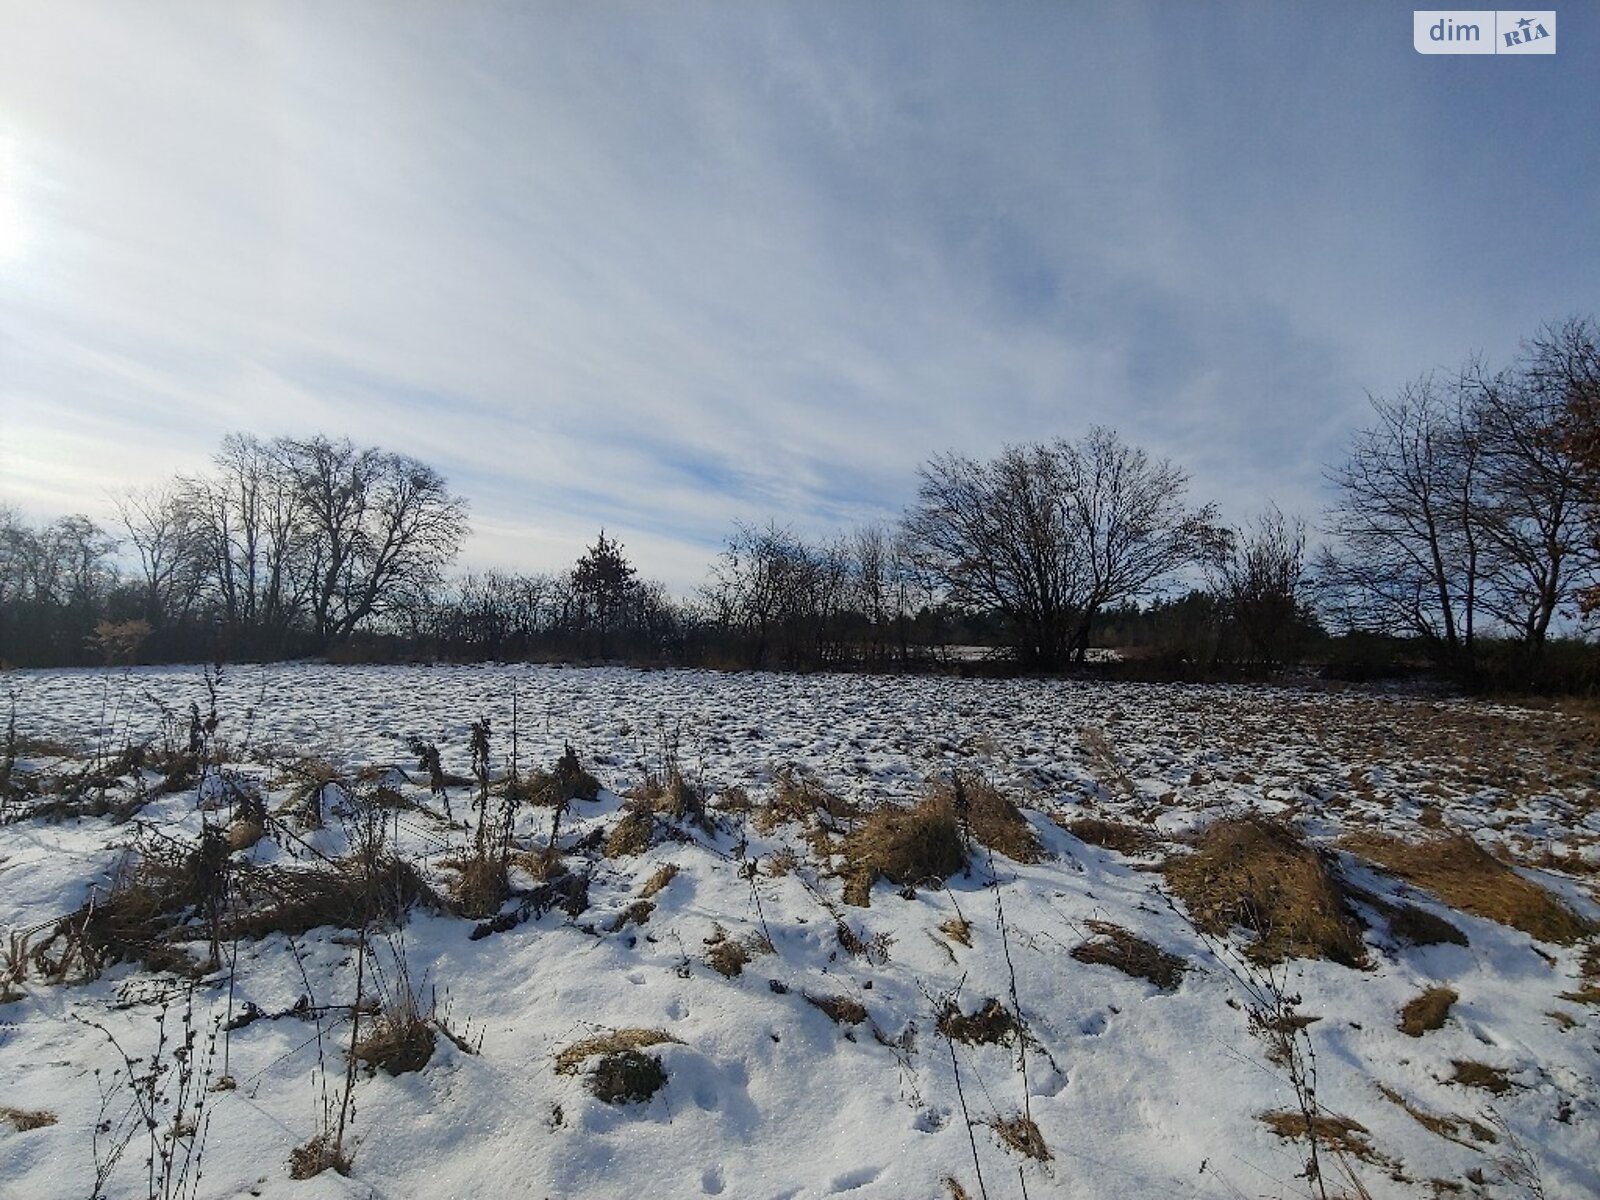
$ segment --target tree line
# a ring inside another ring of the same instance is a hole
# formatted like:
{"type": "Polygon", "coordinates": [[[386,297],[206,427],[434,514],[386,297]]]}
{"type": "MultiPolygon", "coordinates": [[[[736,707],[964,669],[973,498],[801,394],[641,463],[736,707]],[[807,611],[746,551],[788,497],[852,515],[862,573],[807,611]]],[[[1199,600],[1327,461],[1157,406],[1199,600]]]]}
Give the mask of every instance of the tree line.
{"type": "Polygon", "coordinates": [[[1312,646],[1381,645],[1461,678],[1474,679],[1489,661],[1535,679],[1553,643],[1600,603],[1600,336],[1592,317],[1546,325],[1500,370],[1473,357],[1453,372],[1431,372],[1372,402],[1372,418],[1327,473],[1334,497],[1311,552],[1306,521],[1269,505],[1240,524],[1224,525],[1214,505],[1190,503],[1188,474],[1097,426],[1078,438],[1009,447],[987,461],[947,452],[921,466],[917,493],[901,519],[811,541],[778,524],[736,526],[696,594],[682,598],[639,576],[621,544],[603,531],[567,571],[448,574],[468,530],[466,503],[433,468],[409,456],[329,438],[227,437],[206,471],[119,496],[114,533],[79,515],[38,527],[0,509],[0,661],[23,665],[324,654],[336,657],[567,658],[731,667],[917,669],[949,659],[956,645],[994,646],[1024,670],[1052,671],[1086,662],[1098,644],[1196,669],[1270,670],[1294,662],[1312,646]]]}

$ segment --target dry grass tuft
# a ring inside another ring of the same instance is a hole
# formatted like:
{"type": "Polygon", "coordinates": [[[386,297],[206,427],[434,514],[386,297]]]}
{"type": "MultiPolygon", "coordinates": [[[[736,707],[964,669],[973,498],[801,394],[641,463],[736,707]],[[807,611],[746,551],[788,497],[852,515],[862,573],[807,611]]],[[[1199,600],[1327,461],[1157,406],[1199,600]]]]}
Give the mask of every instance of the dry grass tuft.
{"type": "Polygon", "coordinates": [[[1467,935],[1451,922],[1413,904],[1403,903],[1385,910],[1391,934],[1401,942],[1415,946],[1426,946],[1443,944],[1468,945],[1467,935]]]}
{"type": "Polygon", "coordinates": [[[760,834],[769,835],[783,824],[805,824],[816,821],[830,828],[857,815],[855,806],[829,791],[814,779],[802,776],[795,769],[778,770],[772,795],[767,802],[753,811],[752,822],[760,834]]]}
{"type": "Polygon", "coordinates": [[[352,1056],[371,1070],[381,1069],[393,1077],[422,1069],[430,1061],[436,1046],[436,1036],[433,1028],[412,1005],[402,1004],[397,1010],[383,1012],[371,1025],[367,1033],[358,1039],[352,1049],[352,1056]]]}
{"type": "Polygon", "coordinates": [[[1573,1002],[1600,1006],[1600,942],[1593,942],[1585,950],[1579,961],[1580,987],[1574,991],[1562,993],[1560,998],[1573,1002]]]}
{"type": "Polygon", "coordinates": [[[762,933],[755,933],[741,940],[729,938],[726,930],[720,924],[715,926],[711,937],[704,940],[709,949],[706,956],[708,965],[726,978],[734,978],[741,974],[744,967],[754,956],[773,952],[773,948],[762,933]]]}
{"type": "Polygon", "coordinates": [[[1042,843],[1017,806],[986,780],[974,774],[959,771],[951,782],[937,782],[929,791],[936,803],[947,803],[977,842],[1020,863],[1041,862],[1046,856],[1042,843]]]}
{"type": "Polygon", "coordinates": [[[265,835],[265,828],[261,822],[246,818],[241,818],[231,823],[226,830],[226,842],[229,852],[237,852],[253,847],[265,835]]]}
{"type": "Polygon", "coordinates": [[[803,991],[803,998],[809,1003],[823,1012],[834,1022],[841,1025],[857,1025],[867,1020],[867,1011],[862,1004],[846,996],[841,995],[827,996],[819,996],[803,991]]]}
{"type": "Polygon", "coordinates": [[[1142,854],[1157,844],[1158,840],[1149,830],[1128,823],[1095,817],[1081,817],[1070,821],[1058,815],[1051,818],[1063,829],[1083,842],[1130,856],[1142,854]]]}
{"type": "Polygon", "coordinates": [[[1293,1110],[1276,1110],[1259,1114],[1258,1118],[1279,1137],[1286,1140],[1304,1140],[1308,1134],[1321,1146],[1330,1148],[1336,1152],[1363,1161],[1372,1162],[1377,1160],[1376,1152],[1367,1140],[1368,1132],[1364,1126],[1350,1118],[1323,1113],[1311,1117],[1309,1131],[1307,1119],[1301,1112],[1293,1110]]]}
{"type": "Polygon", "coordinates": [[[938,929],[947,937],[965,947],[971,948],[972,944],[971,932],[972,926],[965,918],[955,917],[940,923],[938,929]]]}
{"type": "Polygon", "coordinates": [[[330,1168],[343,1177],[350,1174],[351,1162],[348,1154],[342,1151],[330,1132],[323,1132],[290,1152],[290,1178],[296,1180],[311,1179],[330,1168]]]}
{"type": "Polygon", "coordinates": [[[1070,953],[1075,960],[1088,964],[1110,966],[1132,977],[1145,979],[1163,991],[1170,992],[1177,990],[1188,967],[1186,960],[1162,950],[1123,927],[1105,921],[1089,921],[1088,926],[1098,936],[1073,948],[1070,953]]]}
{"type": "Polygon", "coordinates": [[[680,871],[675,863],[666,863],[656,870],[646,881],[640,891],[640,898],[645,899],[650,899],[654,897],[667,887],[680,871]]]}
{"type": "Polygon", "coordinates": [[[1434,986],[1428,988],[1405,1004],[1400,1013],[1399,1029],[1408,1036],[1420,1038],[1425,1032],[1439,1029],[1443,1026],[1452,1006],[1460,997],[1455,991],[1447,987],[1434,986]]]}
{"type": "Polygon", "coordinates": [[[1481,1089],[1497,1096],[1505,1094],[1518,1086],[1511,1080],[1507,1071],[1473,1060],[1453,1060],[1451,1062],[1454,1071],[1448,1082],[1481,1089]]]}
{"type": "Polygon", "coordinates": [[[1255,816],[1216,822],[1198,838],[1195,853],[1169,859],[1162,868],[1171,887],[1184,902],[1198,928],[1213,935],[1225,935],[1233,926],[1242,926],[1256,935],[1246,952],[1257,961],[1271,963],[1294,957],[1322,958],[1351,967],[1363,965],[1366,957],[1360,926],[1351,914],[1346,890],[1321,854],[1301,842],[1287,826],[1255,816]]]}
{"type": "Polygon", "coordinates": [[[966,867],[966,855],[955,811],[948,798],[929,796],[911,808],[886,806],[871,812],[844,842],[846,884],[844,898],[847,903],[864,907],[870,903],[870,888],[879,876],[906,886],[942,881],[966,867]]]}
{"type": "Polygon", "coordinates": [[[1039,1162],[1050,1161],[1052,1156],[1036,1123],[1030,1118],[1019,1114],[1008,1118],[995,1117],[987,1122],[1007,1147],[1039,1162]]]}
{"type": "Polygon", "coordinates": [[[640,854],[652,847],[660,838],[652,801],[636,798],[630,800],[624,808],[622,816],[606,839],[604,852],[609,856],[623,856],[640,854]]]}
{"type": "Polygon", "coordinates": [[[614,1055],[633,1050],[640,1050],[659,1044],[682,1044],[680,1040],[663,1030],[634,1027],[618,1029],[581,1040],[560,1051],[556,1057],[555,1070],[558,1074],[576,1074],[587,1059],[597,1055],[614,1055]]]}
{"type": "Polygon", "coordinates": [[[448,890],[460,915],[475,920],[485,919],[498,913],[510,890],[510,882],[506,866],[499,858],[485,855],[474,855],[467,857],[449,859],[440,864],[456,872],[448,884],[448,890]]]}
{"type": "Polygon", "coordinates": [[[647,1102],[667,1083],[667,1074],[659,1057],[630,1049],[603,1056],[587,1080],[588,1089],[598,1100],[615,1105],[647,1102]]]}
{"type": "Polygon", "coordinates": [[[1387,1099],[1400,1107],[1419,1124],[1438,1136],[1458,1144],[1474,1148],[1473,1141],[1484,1143],[1495,1143],[1498,1139],[1493,1130],[1477,1121],[1467,1117],[1450,1117],[1430,1112],[1410,1103],[1397,1091],[1379,1084],[1379,1091],[1387,1099]],[[1462,1137],[1463,1130],[1474,1140],[1469,1141],[1462,1137]]]}
{"type": "Polygon", "coordinates": [[[958,1180],[951,1176],[944,1176],[942,1182],[948,1194],[948,1200],[970,1200],[970,1195],[958,1180]]]}
{"type": "Polygon", "coordinates": [[[1430,892],[1453,907],[1526,932],[1539,940],[1568,945],[1593,932],[1593,926],[1547,891],[1491,856],[1473,840],[1461,835],[1413,843],[1372,833],[1347,838],[1342,847],[1369,859],[1403,879],[1430,892]]]}
{"type": "Polygon", "coordinates": [[[970,1015],[963,1014],[954,1001],[948,1002],[938,1016],[937,1027],[940,1034],[952,1040],[970,1044],[994,1044],[1008,1042],[1020,1029],[1014,1014],[997,999],[991,997],[984,1002],[977,1011],[970,1015]]]}
{"type": "Polygon", "coordinates": [[[443,911],[447,906],[409,862],[385,855],[369,868],[357,858],[346,859],[332,866],[307,869],[259,868],[234,872],[232,883],[233,912],[227,924],[227,933],[256,939],[276,933],[298,935],[321,926],[352,928],[370,921],[396,923],[410,907],[420,903],[443,911]]]}
{"type": "Polygon", "coordinates": [[[641,899],[635,901],[615,916],[607,925],[607,932],[618,932],[630,924],[642,926],[648,922],[656,906],[650,901],[641,899]]]}
{"type": "Polygon", "coordinates": [[[25,1132],[55,1125],[58,1121],[57,1114],[46,1110],[28,1110],[10,1107],[0,1106],[0,1119],[11,1125],[13,1129],[19,1132],[25,1132]]]}

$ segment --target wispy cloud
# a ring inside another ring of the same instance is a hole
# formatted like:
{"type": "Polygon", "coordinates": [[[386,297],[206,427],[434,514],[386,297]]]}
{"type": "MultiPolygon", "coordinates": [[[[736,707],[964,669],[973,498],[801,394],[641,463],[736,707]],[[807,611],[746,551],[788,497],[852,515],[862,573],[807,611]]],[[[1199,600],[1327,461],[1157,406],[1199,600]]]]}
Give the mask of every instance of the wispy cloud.
{"type": "Polygon", "coordinates": [[[104,488],[198,468],[225,432],[330,432],[409,451],[440,467],[474,503],[473,564],[560,567],[600,525],[622,536],[647,573],[690,585],[734,520],[773,517],[813,532],[896,511],[913,494],[917,463],[952,446],[977,454],[1102,423],[1190,467],[1196,492],[1241,518],[1268,498],[1313,514],[1322,500],[1320,465],[1336,454],[1370,390],[1477,348],[1504,355],[1539,322],[1593,304],[1597,150],[1582,121],[1600,96],[1577,21],[1553,60],[1421,59],[1388,9],[887,5],[659,5],[22,3],[0,0],[0,141],[12,148],[0,196],[28,235],[0,267],[0,497],[39,512],[105,511],[104,488]]]}

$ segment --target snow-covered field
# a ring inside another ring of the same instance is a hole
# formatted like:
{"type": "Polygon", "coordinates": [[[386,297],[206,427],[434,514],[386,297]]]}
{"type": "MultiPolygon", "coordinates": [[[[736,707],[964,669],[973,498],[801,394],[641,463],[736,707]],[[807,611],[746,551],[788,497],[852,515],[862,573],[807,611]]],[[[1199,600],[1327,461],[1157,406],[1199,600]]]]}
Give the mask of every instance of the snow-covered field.
{"type": "MultiPolygon", "coordinates": [[[[29,815],[70,788],[50,784],[135,742],[179,750],[213,701],[199,669],[7,673],[21,745],[0,836],[0,924],[12,933],[16,999],[0,1004],[0,1108],[25,1116],[0,1122],[0,1197],[87,1197],[133,1101],[116,1044],[145,1070],[165,1005],[168,1060],[190,990],[179,976],[125,963],[58,981],[28,955],[91,896],[108,896],[128,846],[195,838],[253,789],[266,799],[269,835],[233,857],[260,870],[340,860],[373,788],[388,787],[395,848],[443,890],[472,842],[471,723],[488,717],[495,804],[515,750],[519,768],[550,767],[569,743],[605,789],[562,817],[557,838],[571,872],[588,877],[588,908],[571,916],[556,908],[474,940],[480,922],[418,905],[398,928],[373,931],[367,956],[349,927],[241,938],[192,992],[197,1062],[226,1085],[204,1096],[200,1197],[593,1197],[1298,1196],[1322,1194],[1304,1174],[1308,1144],[1279,1136],[1262,1115],[1299,1112],[1290,1070],[1250,1028],[1266,970],[1239,953],[1247,938],[1201,935],[1155,867],[1208,825],[1249,811],[1290,820],[1312,844],[1330,847],[1350,833],[1433,837],[1464,830],[1590,922],[1599,917],[1600,793],[1591,725],[1557,714],[1413,697],[1260,688],[500,667],[370,668],[228,667],[216,684],[214,754],[229,772],[160,796],[151,763],[107,784],[109,815],[29,815]],[[1026,863],[978,848],[967,871],[913,891],[879,880],[867,908],[845,903],[840,838],[761,808],[789,780],[809,780],[860,811],[913,800],[960,768],[1017,802],[1046,856],[1026,863]],[[351,1173],[290,1179],[290,1153],[318,1133],[345,1083],[351,999],[400,992],[398,956],[420,1001],[450,1029],[421,1071],[354,1073],[351,1173]],[[636,854],[608,849],[631,792],[674,761],[710,799],[714,826],[657,824],[666,837],[636,854]],[[667,1081],[647,1102],[608,1104],[591,1093],[594,1061],[561,1051],[618,1030],[650,1030],[667,1081]],[[1175,990],[1071,954],[1115,925],[1189,965],[1175,990]],[[950,1003],[969,1016],[993,997],[1025,1030],[988,1043],[943,1036],[937,1016],[950,1003]],[[1065,827],[1088,814],[1136,826],[1153,840],[1130,855],[1085,842],[1065,827]],[[1048,1158],[1006,1144],[995,1125],[1030,1114],[1048,1158]],[[407,739],[436,743],[453,824],[407,739]],[[303,820],[305,780],[334,777],[323,828],[303,820]],[[729,941],[747,948],[740,974],[712,968],[729,941]],[[841,997],[863,1008],[861,1021],[836,1021],[822,1006],[841,997]],[[153,797],[124,822],[116,812],[141,784],[153,797]],[[678,869],[642,909],[641,892],[667,863],[678,869]],[[231,1013],[238,1026],[209,1053],[208,1033],[231,1013]]],[[[1365,894],[1366,967],[1293,958],[1269,980],[1300,1000],[1321,1115],[1359,1125],[1320,1156],[1327,1195],[1600,1195],[1600,1027],[1581,972],[1588,939],[1553,943],[1446,903],[1339,850],[1331,858],[1365,894]],[[1410,945],[1379,911],[1404,900],[1457,926],[1467,944],[1410,945]],[[1430,986],[1457,994],[1442,1025],[1415,1037],[1398,1029],[1400,1009],[1430,986]]],[[[108,1197],[151,1194],[142,1128],[103,1185],[108,1197]]],[[[526,865],[548,844],[553,809],[525,804],[514,815],[512,849],[526,865]]],[[[511,882],[528,893],[540,882],[517,867],[511,882]]]]}

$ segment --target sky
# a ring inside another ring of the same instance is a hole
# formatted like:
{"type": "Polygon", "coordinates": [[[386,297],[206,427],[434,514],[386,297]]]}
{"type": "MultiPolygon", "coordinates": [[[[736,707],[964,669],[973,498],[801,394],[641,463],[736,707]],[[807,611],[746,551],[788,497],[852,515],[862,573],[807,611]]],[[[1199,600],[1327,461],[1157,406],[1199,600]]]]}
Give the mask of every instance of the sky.
{"type": "Polygon", "coordinates": [[[225,434],[328,435],[409,453],[438,468],[472,507],[460,568],[564,569],[603,526],[646,575],[685,591],[700,581],[735,523],[774,520],[810,537],[897,516],[915,496],[919,464],[949,450],[984,459],[1009,444],[1080,436],[1097,422],[1190,473],[1190,495],[1238,523],[1271,501],[1315,524],[1331,496],[1324,477],[1377,396],[1475,352],[1502,364],[1545,322],[1600,311],[1600,8],[1559,8],[1555,56],[1420,56],[1412,47],[1412,8],[1374,4],[663,2],[0,0],[0,502],[37,521],[82,511],[114,528],[116,491],[203,470],[225,434]]]}

